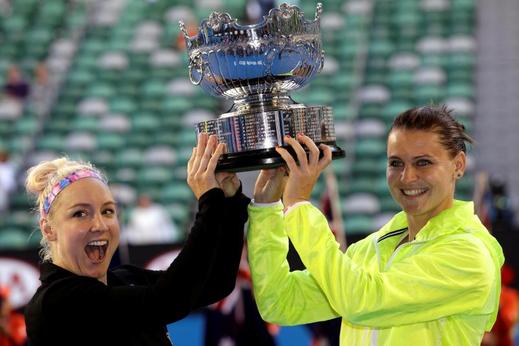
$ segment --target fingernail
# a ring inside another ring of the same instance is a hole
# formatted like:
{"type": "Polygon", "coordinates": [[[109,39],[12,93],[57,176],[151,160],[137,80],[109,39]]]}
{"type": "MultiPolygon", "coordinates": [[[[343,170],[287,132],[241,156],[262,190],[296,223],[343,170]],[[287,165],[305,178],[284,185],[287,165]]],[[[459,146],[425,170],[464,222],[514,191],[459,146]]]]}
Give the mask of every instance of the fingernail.
{"type": "Polygon", "coordinates": [[[292,137],[288,134],[284,136],[287,138],[291,138],[292,137]]]}

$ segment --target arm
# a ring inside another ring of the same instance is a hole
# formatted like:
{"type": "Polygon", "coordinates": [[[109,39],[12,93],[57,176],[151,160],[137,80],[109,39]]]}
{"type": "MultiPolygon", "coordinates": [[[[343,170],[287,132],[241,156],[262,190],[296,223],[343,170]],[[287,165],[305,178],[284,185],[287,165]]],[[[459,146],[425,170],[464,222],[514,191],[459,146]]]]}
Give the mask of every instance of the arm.
{"type": "Polygon", "coordinates": [[[247,236],[248,246],[248,258],[251,271],[255,298],[261,315],[266,321],[287,325],[299,324],[331,319],[339,316],[328,303],[325,295],[310,274],[306,271],[299,271],[289,272],[289,267],[286,257],[288,250],[288,238],[284,231],[282,205],[280,203],[274,206],[266,207],[249,206],[249,224],[247,236]]]}
{"type": "Polygon", "coordinates": [[[491,313],[494,309],[492,300],[488,298],[491,293],[496,275],[494,266],[484,245],[469,235],[456,236],[396,263],[387,272],[367,272],[352,262],[350,258],[341,252],[328,227],[327,221],[318,209],[309,204],[293,207],[286,217],[286,231],[305,265],[323,291],[330,304],[339,314],[352,323],[377,327],[389,327],[393,325],[423,322],[461,313],[491,313]]]}
{"type": "MultiPolygon", "coordinates": [[[[215,254],[211,264],[211,269],[208,275],[207,281],[202,290],[194,308],[202,307],[213,303],[226,297],[234,288],[243,248],[243,237],[244,225],[248,218],[247,209],[250,199],[241,193],[241,187],[234,196],[225,198],[223,213],[217,222],[222,224],[222,236],[217,243],[212,244],[215,254]]],[[[136,281],[148,284],[154,284],[163,275],[164,271],[152,271],[133,267],[131,272],[125,271],[124,266],[114,271],[126,282],[131,283],[136,281]],[[129,274],[131,275],[125,278],[129,274]]]]}
{"type": "Polygon", "coordinates": [[[231,197],[225,198],[224,203],[223,213],[218,221],[222,224],[223,233],[217,246],[216,254],[213,261],[213,266],[203,290],[196,304],[199,307],[208,305],[226,297],[234,288],[243,248],[244,226],[248,218],[247,209],[250,199],[241,193],[241,186],[236,194],[231,197]]]}

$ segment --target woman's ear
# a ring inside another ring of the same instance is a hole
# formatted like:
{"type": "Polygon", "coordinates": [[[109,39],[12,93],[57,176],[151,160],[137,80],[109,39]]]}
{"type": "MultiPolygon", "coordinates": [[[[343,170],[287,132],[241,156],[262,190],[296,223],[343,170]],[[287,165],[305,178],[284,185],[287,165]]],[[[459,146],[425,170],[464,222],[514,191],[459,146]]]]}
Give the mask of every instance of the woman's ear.
{"type": "Polygon", "coordinates": [[[454,159],[455,169],[455,173],[457,178],[461,178],[464,174],[466,167],[466,156],[465,152],[461,151],[456,155],[454,159]]]}
{"type": "Polygon", "coordinates": [[[56,238],[56,234],[50,224],[46,218],[41,218],[40,221],[40,229],[44,238],[48,241],[55,241],[57,237],[56,238]]]}

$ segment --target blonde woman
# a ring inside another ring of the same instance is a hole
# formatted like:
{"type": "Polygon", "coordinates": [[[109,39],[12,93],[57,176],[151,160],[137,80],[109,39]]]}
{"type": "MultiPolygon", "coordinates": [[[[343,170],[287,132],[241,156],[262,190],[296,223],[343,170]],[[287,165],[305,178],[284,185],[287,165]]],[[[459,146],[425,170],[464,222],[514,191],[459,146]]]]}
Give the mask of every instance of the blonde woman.
{"type": "Polygon", "coordinates": [[[120,229],[118,218],[118,208],[104,176],[92,165],[63,158],[41,163],[28,171],[27,190],[37,195],[37,205],[40,212],[40,229],[43,235],[42,246],[41,285],[25,310],[29,345],[171,345],[166,329],[166,324],[179,320],[195,309],[218,301],[231,292],[234,286],[243,244],[243,227],[247,217],[246,207],[249,201],[241,192],[240,183],[235,174],[215,173],[216,164],[225,147],[203,133],[188,163],[188,183],[198,200],[199,207],[190,233],[182,250],[166,271],[151,271],[127,265],[113,270],[108,270],[110,261],[119,243],[120,229]]]}

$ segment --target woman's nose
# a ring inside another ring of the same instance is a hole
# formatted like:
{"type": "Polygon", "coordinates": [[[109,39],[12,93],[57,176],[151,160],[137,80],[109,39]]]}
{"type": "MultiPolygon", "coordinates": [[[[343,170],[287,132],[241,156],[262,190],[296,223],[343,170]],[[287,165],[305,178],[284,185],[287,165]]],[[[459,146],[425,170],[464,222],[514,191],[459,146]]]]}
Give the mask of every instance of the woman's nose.
{"type": "Polygon", "coordinates": [[[102,215],[98,214],[96,214],[93,219],[92,226],[92,231],[104,231],[108,229],[107,225],[102,215]]]}
{"type": "Polygon", "coordinates": [[[404,183],[412,182],[416,180],[417,178],[416,170],[412,167],[405,167],[402,172],[401,177],[401,181],[404,183]]]}

